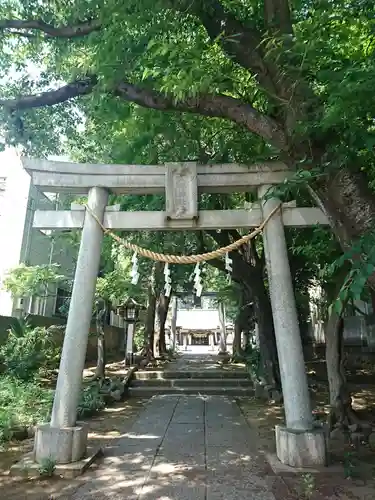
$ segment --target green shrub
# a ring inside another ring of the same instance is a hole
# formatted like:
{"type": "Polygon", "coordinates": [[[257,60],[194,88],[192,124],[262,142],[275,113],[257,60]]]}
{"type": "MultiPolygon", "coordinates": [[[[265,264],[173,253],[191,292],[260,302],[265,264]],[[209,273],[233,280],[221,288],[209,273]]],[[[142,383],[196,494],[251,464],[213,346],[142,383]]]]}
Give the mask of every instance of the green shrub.
{"type": "Polygon", "coordinates": [[[144,341],[145,335],[145,326],[142,324],[138,325],[135,330],[134,339],[134,343],[136,348],[136,352],[141,351],[144,345],[145,339],[144,341]]]}
{"type": "Polygon", "coordinates": [[[260,374],[261,364],[260,355],[260,351],[257,347],[248,346],[245,352],[245,360],[246,366],[249,372],[252,377],[258,378],[260,374]]]}
{"type": "MultiPolygon", "coordinates": [[[[54,390],[45,388],[34,381],[24,381],[14,377],[6,376],[0,376],[0,399],[1,403],[0,414],[0,443],[6,442],[12,438],[12,428],[17,427],[28,427],[40,423],[46,422],[50,419],[53,402],[54,390]]],[[[104,408],[105,404],[99,385],[95,383],[83,389],[77,411],[77,418],[79,419],[91,416],[104,408]]]]}
{"type": "Polygon", "coordinates": [[[57,367],[61,350],[59,346],[54,342],[53,336],[53,332],[44,328],[33,328],[27,323],[19,322],[8,331],[8,336],[6,341],[0,348],[0,362],[5,368],[7,374],[23,380],[29,380],[33,378],[38,371],[52,369],[57,367]]]}
{"type": "Polygon", "coordinates": [[[53,400],[53,390],[42,387],[35,382],[26,382],[10,376],[0,376],[0,399],[1,403],[0,416],[0,441],[7,441],[12,437],[11,428],[17,426],[30,426],[39,423],[48,421],[51,412],[53,400]]]}
{"type": "Polygon", "coordinates": [[[47,458],[43,459],[38,469],[40,476],[45,477],[52,477],[56,468],[56,461],[51,458],[47,458]]]}
{"type": "Polygon", "coordinates": [[[100,387],[98,383],[94,383],[83,389],[80,401],[77,410],[77,418],[79,419],[90,416],[105,408],[105,403],[104,398],[102,394],[100,394],[100,387]]]}

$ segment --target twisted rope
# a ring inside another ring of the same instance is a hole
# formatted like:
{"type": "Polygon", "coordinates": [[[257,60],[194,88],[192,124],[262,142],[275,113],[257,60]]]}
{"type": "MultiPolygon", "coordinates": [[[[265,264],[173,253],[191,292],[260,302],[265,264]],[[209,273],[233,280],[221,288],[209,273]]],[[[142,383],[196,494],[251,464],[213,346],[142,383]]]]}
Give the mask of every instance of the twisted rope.
{"type": "Polygon", "coordinates": [[[224,256],[229,252],[236,250],[243,245],[261,233],[268,222],[277,211],[281,208],[281,204],[274,208],[258,228],[227,246],[206,253],[194,255],[175,255],[159,253],[138,246],[138,245],[131,243],[125,241],[110,230],[104,227],[103,225],[87,204],[85,204],[86,209],[95,220],[103,231],[104,233],[108,235],[124,247],[135,252],[145,258],[160,262],[171,264],[194,264],[209,261],[224,256]]]}

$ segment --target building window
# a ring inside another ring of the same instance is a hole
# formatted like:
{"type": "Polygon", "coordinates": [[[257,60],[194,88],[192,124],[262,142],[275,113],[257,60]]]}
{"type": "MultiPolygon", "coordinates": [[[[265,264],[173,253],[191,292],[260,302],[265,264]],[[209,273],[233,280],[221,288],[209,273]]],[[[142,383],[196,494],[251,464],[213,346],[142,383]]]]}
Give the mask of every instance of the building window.
{"type": "Polygon", "coordinates": [[[71,295],[70,292],[62,288],[58,288],[57,291],[56,297],[55,310],[54,315],[62,317],[61,316],[65,317],[67,314],[71,295]]]}

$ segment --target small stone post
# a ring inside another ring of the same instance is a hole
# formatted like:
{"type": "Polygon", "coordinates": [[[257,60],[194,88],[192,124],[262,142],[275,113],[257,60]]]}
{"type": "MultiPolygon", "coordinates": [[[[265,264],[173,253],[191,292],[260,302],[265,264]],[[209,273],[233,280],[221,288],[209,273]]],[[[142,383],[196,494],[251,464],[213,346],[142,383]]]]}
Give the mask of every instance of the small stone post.
{"type": "Polygon", "coordinates": [[[210,332],[209,335],[209,346],[211,351],[214,351],[215,347],[214,333],[212,332],[210,332]]]}
{"type": "MultiPolygon", "coordinates": [[[[38,462],[45,458],[51,458],[58,464],[68,463],[80,460],[85,455],[87,440],[87,428],[85,424],[76,422],[76,415],[80,394],[89,332],[92,316],[94,295],[99,266],[103,231],[90,213],[86,212],[77,263],[60,365],[51,419],[50,424],[39,426],[35,434],[34,451],[34,458],[38,462]]],[[[88,199],[88,205],[99,220],[103,221],[104,213],[108,198],[108,193],[106,189],[98,187],[90,188],[88,199]]]]}
{"type": "MultiPolygon", "coordinates": [[[[288,465],[298,467],[318,465],[324,465],[326,461],[326,451],[324,434],[319,430],[313,428],[313,423],[308,386],[294,293],[289,263],[281,211],[274,214],[265,227],[263,235],[272,309],[280,369],[285,411],[286,427],[276,426],[276,436],[277,454],[280,461],[288,465]]],[[[263,217],[266,218],[280,202],[277,198],[262,202],[263,217]]],[[[263,197],[270,186],[262,186],[259,191],[259,196],[263,197]]]]}
{"type": "Polygon", "coordinates": [[[182,332],[181,334],[182,338],[183,349],[186,351],[187,351],[188,339],[188,334],[186,332],[182,332]]]}

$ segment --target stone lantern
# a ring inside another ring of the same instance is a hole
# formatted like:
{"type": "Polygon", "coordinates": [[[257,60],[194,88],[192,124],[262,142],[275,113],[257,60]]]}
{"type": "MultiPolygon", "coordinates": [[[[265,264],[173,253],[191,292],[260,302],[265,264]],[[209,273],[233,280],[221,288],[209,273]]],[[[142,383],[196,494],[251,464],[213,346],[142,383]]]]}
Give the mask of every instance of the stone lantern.
{"type": "Polygon", "coordinates": [[[128,358],[132,364],[133,360],[133,342],[135,329],[135,325],[138,320],[140,311],[143,307],[139,304],[133,299],[129,298],[121,305],[117,306],[116,311],[117,315],[121,316],[124,320],[125,324],[125,365],[128,358]]]}
{"type": "Polygon", "coordinates": [[[117,314],[123,318],[127,324],[137,322],[137,321],[139,317],[139,312],[142,306],[135,301],[134,299],[130,298],[117,308],[117,314]]]}

